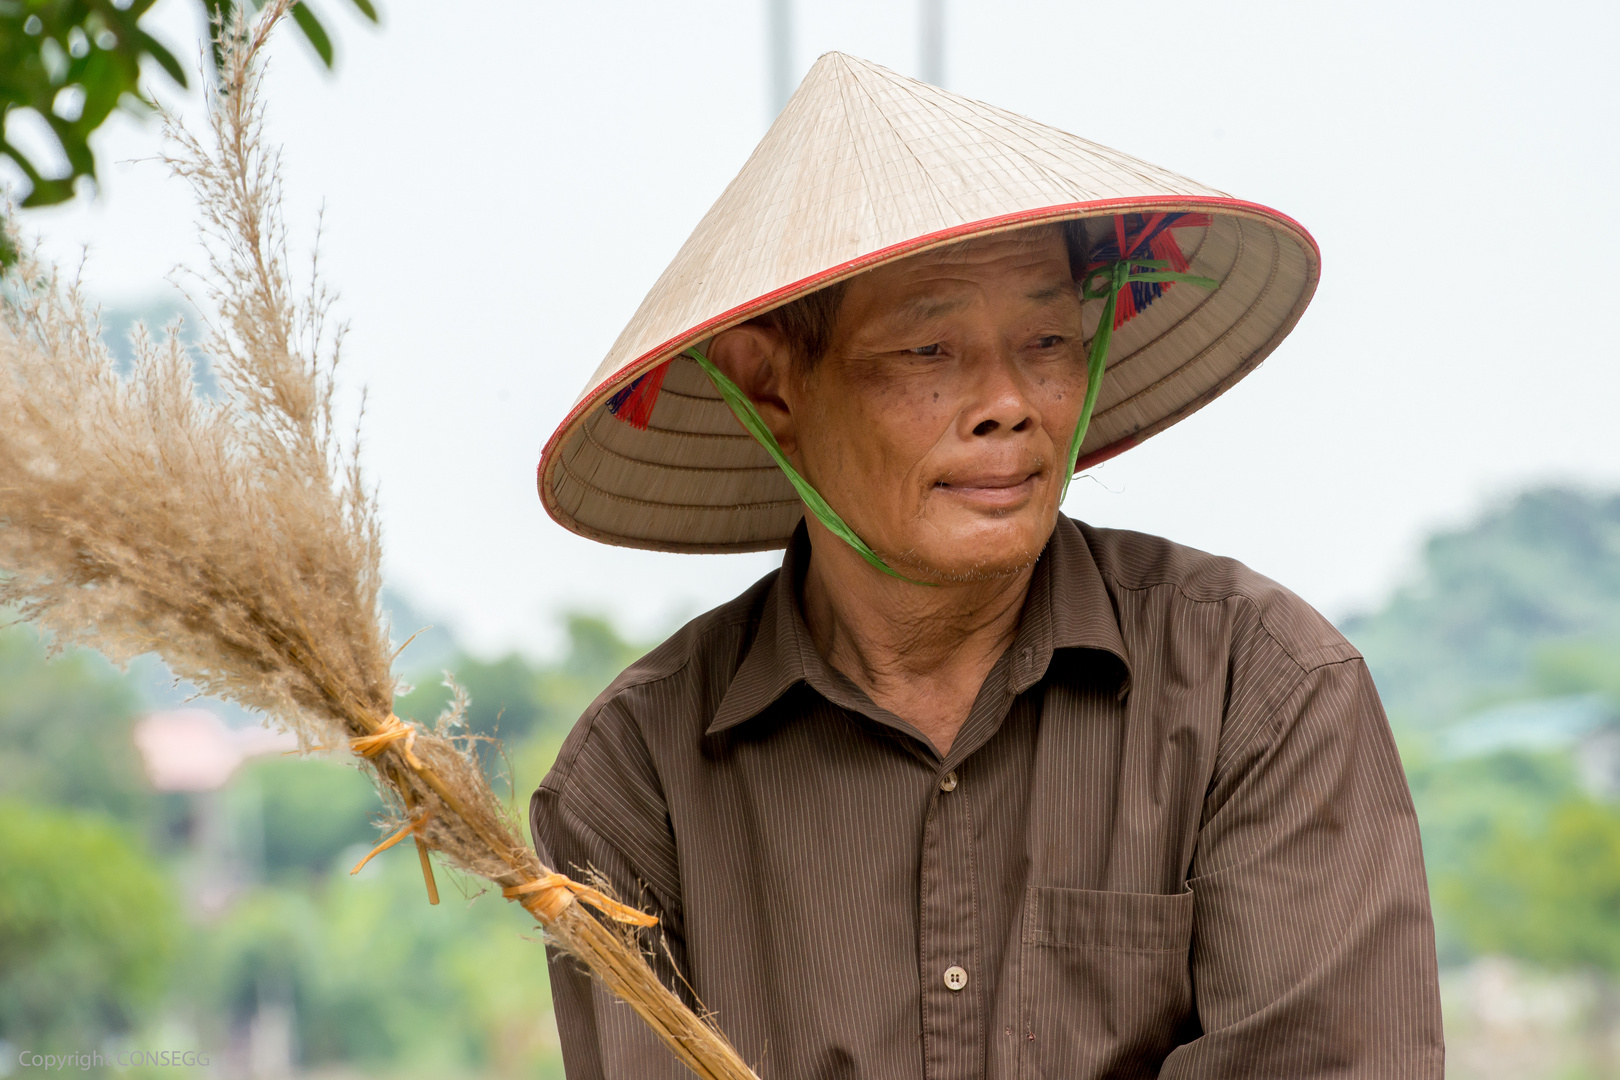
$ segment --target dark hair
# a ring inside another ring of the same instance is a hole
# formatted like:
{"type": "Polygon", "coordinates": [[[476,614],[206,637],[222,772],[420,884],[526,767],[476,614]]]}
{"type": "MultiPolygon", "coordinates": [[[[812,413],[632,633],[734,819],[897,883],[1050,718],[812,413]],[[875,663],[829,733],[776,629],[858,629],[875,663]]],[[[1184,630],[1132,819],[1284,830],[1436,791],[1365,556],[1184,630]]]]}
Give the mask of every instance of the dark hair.
{"type": "Polygon", "coordinates": [[[1090,243],[1084,220],[1072,219],[1061,223],[1064,240],[1070,266],[1071,276],[1077,284],[1082,280],[1090,250],[1090,243]]]}
{"type": "MultiPolygon", "coordinates": [[[[848,285],[847,279],[800,297],[750,321],[773,328],[785,338],[793,355],[794,363],[801,373],[809,373],[830,348],[839,310],[848,285]]],[[[1089,244],[1083,220],[1071,220],[1060,223],[1072,277],[1078,283],[1084,271],[1089,244]]]]}
{"type": "Polygon", "coordinates": [[[847,288],[847,279],[800,297],[751,321],[775,329],[788,343],[794,364],[801,374],[809,373],[830,347],[838,312],[847,288]]]}

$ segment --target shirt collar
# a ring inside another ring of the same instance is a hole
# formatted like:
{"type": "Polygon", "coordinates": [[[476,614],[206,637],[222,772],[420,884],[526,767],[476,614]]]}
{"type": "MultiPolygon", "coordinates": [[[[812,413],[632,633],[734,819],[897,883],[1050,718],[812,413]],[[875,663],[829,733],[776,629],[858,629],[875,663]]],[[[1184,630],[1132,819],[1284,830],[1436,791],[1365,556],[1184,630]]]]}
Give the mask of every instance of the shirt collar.
{"type": "MultiPolygon", "coordinates": [[[[1010,654],[1010,690],[1020,694],[1044,678],[1057,650],[1087,650],[1113,656],[1122,694],[1130,682],[1130,665],[1113,603],[1080,526],[1061,514],[1035,569],[1010,654]]],[[[805,682],[837,706],[865,711],[866,696],[817,653],[799,606],[799,589],[809,553],[808,534],[802,521],[789,543],[781,569],[761,609],[754,638],[707,731],[711,736],[759,715],[795,685],[805,682]]]]}

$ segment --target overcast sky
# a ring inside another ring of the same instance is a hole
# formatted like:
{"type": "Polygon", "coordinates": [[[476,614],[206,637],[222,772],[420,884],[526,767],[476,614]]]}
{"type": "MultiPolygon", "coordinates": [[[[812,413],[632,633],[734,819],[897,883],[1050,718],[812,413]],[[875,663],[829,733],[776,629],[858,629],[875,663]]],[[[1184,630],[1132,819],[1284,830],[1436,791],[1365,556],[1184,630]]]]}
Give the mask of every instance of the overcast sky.
{"type": "MultiPolygon", "coordinates": [[[[946,85],[1282,210],[1312,230],[1324,253],[1323,283],[1297,330],[1257,372],[1209,408],[1073,485],[1067,511],[1098,524],[1141,529],[1241,559],[1337,617],[1377,601],[1411,569],[1421,538],[1532,482],[1620,486],[1620,356],[1614,326],[1620,148],[1620,4],[1171,2],[1115,4],[947,0],[946,85]]],[[[293,231],[307,240],[324,205],[323,267],[352,326],[346,380],[368,388],[367,463],[382,492],[389,578],[481,650],[548,647],[561,608],[597,609],[644,633],[723,601],[773,566],[778,557],[665,555],[608,548],[570,535],[546,518],[533,487],[539,449],[652,282],[767,127],[764,0],[591,3],[381,0],[385,26],[375,30],[320,0],[340,42],[339,74],[326,77],[292,34],[276,43],[270,85],[272,133],[283,145],[293,231]]],[[[103,192],[96,201],[24,216],[58,257],[76,263],[87,246],[86,282],[109,305],[161,301],[171,266],[196,259],[187,190],[144,159],[158,151],[156,125],[118,119],[102,136],[103,192]]],[[[917,0],[797,0],[795,35],[799,74],[824,50],[844,50],[911,74],[917,72],[917,0]]],[[[195,0],[160,0],[162,36],[191,54],[195,0]]],[[[183,100],[159,79],[159,97],[183,100]]]]}

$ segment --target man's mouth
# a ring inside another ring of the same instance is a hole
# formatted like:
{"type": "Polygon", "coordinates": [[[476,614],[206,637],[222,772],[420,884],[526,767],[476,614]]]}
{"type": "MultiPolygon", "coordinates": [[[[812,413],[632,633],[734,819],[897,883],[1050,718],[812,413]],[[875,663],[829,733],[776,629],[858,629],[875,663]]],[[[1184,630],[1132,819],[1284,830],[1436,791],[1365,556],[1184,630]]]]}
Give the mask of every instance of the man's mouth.
{"type": "Polygon", "coordinates": [[[1039,471],[1020,470],[1016,472],[952,477],[949,481],[939,481],[934,486],[936,491],[987,509],[1006,509],[1015,507],[1025,501],[1033,494],[1039,471]]]}

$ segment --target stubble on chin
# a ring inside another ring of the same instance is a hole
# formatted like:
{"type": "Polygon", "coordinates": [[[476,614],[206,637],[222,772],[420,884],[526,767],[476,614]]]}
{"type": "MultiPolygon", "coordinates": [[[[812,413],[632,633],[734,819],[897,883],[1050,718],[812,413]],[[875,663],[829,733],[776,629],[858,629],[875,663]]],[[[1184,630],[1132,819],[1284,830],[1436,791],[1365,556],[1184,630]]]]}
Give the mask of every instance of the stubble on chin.
{"type": "Polygon", "coordinates": [[[1017,553],[1005,554],[998,558],[981,560],[949,566],[942,566],[930,561],[914,548],[884,557],[891,567],[904,576],[935,583],[956,585],[985,583],[1019,575],[1029,570],[1038,560],[1045,546],[1046,541],[1017,553]]]}

